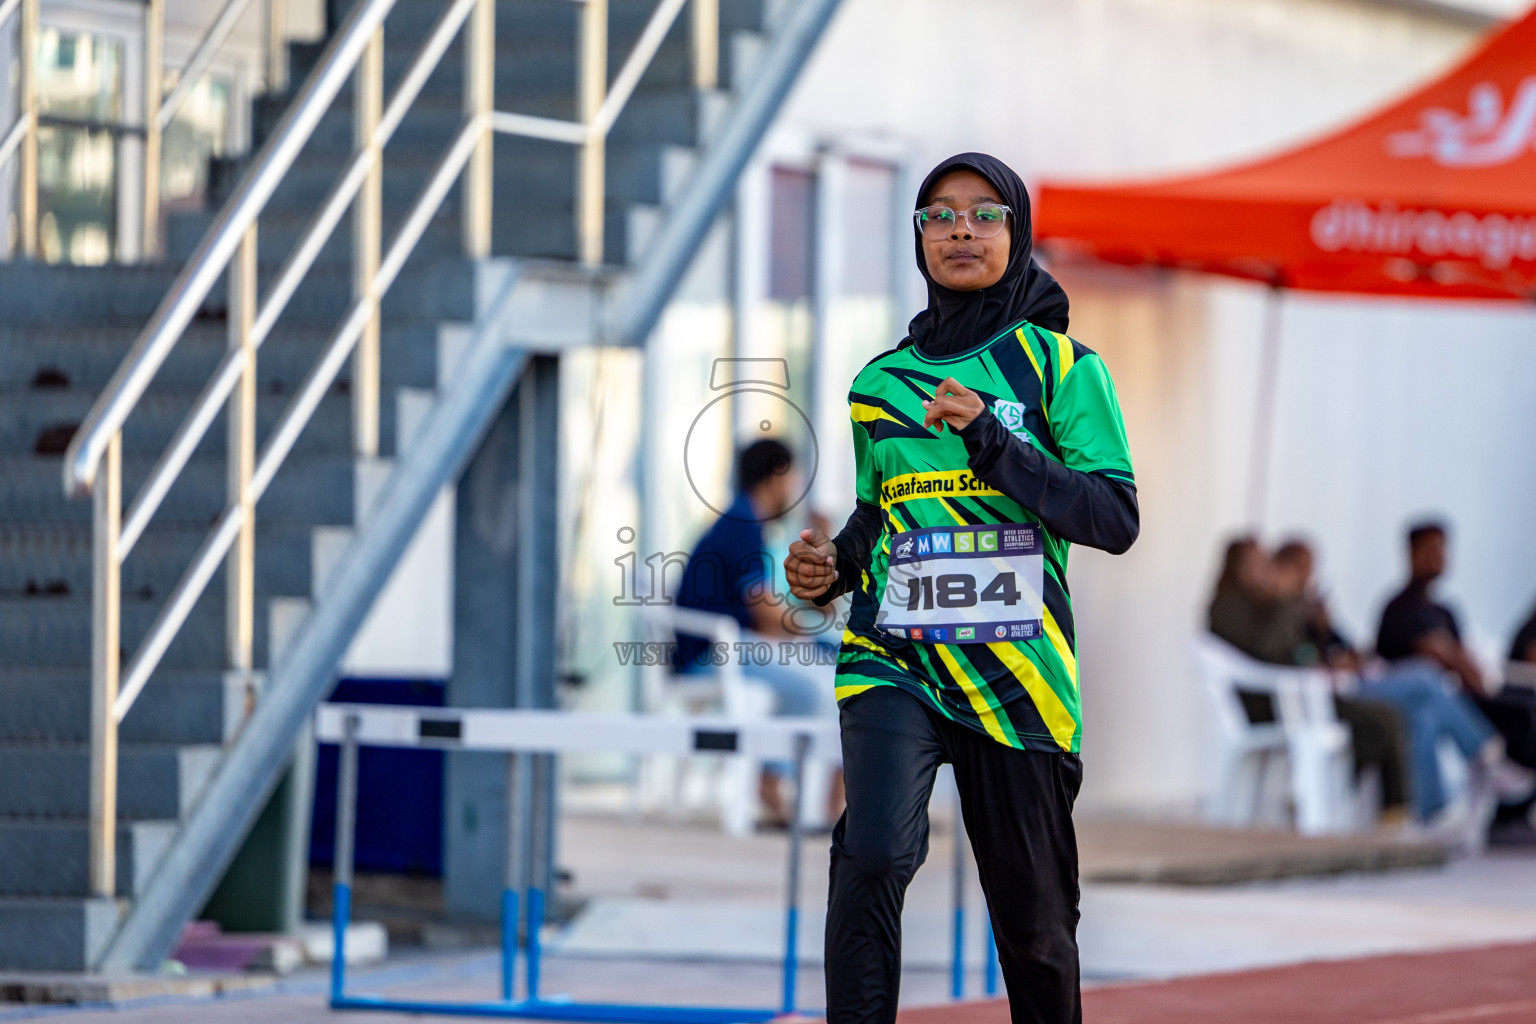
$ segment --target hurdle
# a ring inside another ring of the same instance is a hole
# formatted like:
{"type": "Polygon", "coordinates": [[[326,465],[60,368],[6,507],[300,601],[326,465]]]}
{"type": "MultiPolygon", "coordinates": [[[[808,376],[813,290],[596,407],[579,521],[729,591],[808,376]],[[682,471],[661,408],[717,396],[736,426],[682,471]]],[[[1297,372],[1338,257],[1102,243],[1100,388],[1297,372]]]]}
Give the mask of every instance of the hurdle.
{"type": "MultiPolygon", "coordinates": [[[[445,708],[325,703],[315,710],[315,740],[339,745],[333,905],[334,955],[331,968],[329,1005],[334,1009],[618,1024],[760,1024],[797,1011],[799,891],[802,852],[801,793],[805,765],[810,758],[841,760],[839,725],[822,719],[789,717],[744,721],[719,717],[576,713],[546,710],[445,708]],[[782,996],[779,1007],[719,1007],[579,1002],[540,995],[540,939],[546,894],[533,882],[523,894],[519,836],[529,835],[535,810],[522,785],[508,786],[508,862],[500,903],[501,1000],[488,1002],[401,1000],[347,993],[345,938],[351,914],[359,748],[364,746],[500,753],[515,759],[529,755],[587,752],[684,755],[704,753],[747,756],[759,761],[791,761],[796,785],[787,849],[782,996]],[[524,991],[520,999],[516,993],[519,936],[524,916],[524,991]]],[[[957,822],[955,877],[954,997],[962,996],[965,859],[957,822]]],[[[996,993],[995,959],[989,922],[985,933],[987,994],[996,993]]]]}

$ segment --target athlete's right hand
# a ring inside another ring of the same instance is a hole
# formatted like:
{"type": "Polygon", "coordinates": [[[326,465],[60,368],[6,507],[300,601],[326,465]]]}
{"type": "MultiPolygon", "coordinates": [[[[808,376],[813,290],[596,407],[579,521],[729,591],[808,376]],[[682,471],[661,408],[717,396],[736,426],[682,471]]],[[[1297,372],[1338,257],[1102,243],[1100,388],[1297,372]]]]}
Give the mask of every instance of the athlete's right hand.
{"type": "Polygon", "coordinates": [[[783,563],[791,593],[802,599],[813,599],[824,593],[838,577],[836,569],[836,548],[824,532],[816,529],[801,530],[800,539],[793,542],[783,563]]]}

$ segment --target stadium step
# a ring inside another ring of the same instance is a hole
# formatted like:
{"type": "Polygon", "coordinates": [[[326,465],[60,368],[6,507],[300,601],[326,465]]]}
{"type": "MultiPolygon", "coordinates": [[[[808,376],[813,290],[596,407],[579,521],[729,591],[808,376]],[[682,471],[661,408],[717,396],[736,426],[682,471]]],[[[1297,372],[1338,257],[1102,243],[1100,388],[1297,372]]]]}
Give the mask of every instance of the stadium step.
{"type": "MultiPolygon", "coordinates": [[[[145,323],[141,318],[112,318],[93,323],[59,322],[49,332],[47,345],[36,344],[35,328],[0,322],[0,387],[43,391],[63,387],[80,387],[97,394],[120,365],[145,323]]],[[[381,331],[381,383],[385,386],[433,387],[436,379],[435,344],[440,320],[395,316],[384,321],[381,331]]],[[[263,343],[257,354],[257,387],[266,395],[292,394],[310,370],[332,333],[329,324],[287,324],[263,343]]],[[[199,389],[206,385],[228,348],[228,328],[223,316],[193,321],[154,379],[156,387],[199,389]]],[[[345,363],[337,380],[351,381],[351,361],[345,363]]],[[[15,409],[29,400],[17,394],[15,409]]]]}
{"type": "MultiPolygon", "coordinates": [[[[230,738],[255,702],[259,680],[217,670],[160,668],[152,677],[119,728],[122,743],[195,744],[222,744],[230,738]]],[[[90,734],[90,683],[88,669],[73,666],[51,667],[0,668],[0,742],[86,742],[90,734]]]]}
{"type": "MultiPolygon", "coordinates": [[[[210,161],[206,207],[167,216],[165,260],[137,265],[74,266],[0,262],[0,528],[0,780],[0,969],[79,970],[93,966],[255,706],[272,657],[315,612],[316,585],[350,550],[361,515],[395,464],[405,431],[432,407],[466,336],[500,279],[463,259],[457,184],[381,304],[381,457],[364,461],[353,456],[349,359],[257,509],[255,671],[227,672],[224,570],[219,568],[120,727],[116,900],[88,896],[92,546],[90,501],[63,497],[61,451],[123,360],[319,58],[325,40],[289,46],[290,84],[285,93],[256,98],[249,112],[252,152],[210,161]]],[[[604,230],[607,263],[621,263],[637,255],[725,115],[728,90],[746,79],[763,46],[768,0],[722,0],[719,91],[693,90],[688,17],[680,16],[607,139],[604,230]]],[[[500,135],[494,142],[493,254],[561,262],[525,264],[527,308],[517,308],[519,340],[556,347],[586,341],[599,316],[591,272],[571,267],[575,252],[575,146],[500,135]]],[[[122,568],[122,650],[130,659],[228,499],[223,420],[212,426],[122,568]]],[[[567,119],[574,116],[579,6],[566,0],[496,0],[496,109],[567,119]]],[[[312,265],[256,359],[258,444],[267,437],[353,302],[350,215],[312,265]]],[[[123,483],[130,501],[228,348],[228,300],[221,274],[124,427],[123,483]]],[[[354,146],[349,80],[257,220],[258,290],[263,298],[354,146]]],[[[384,152],[384,239],[386,246],[463,121],[463,46],[455,40],[384,152]]],[[[400,0],[385,24],[385,88],[392,89],[444,7],[440,0],[400,0]]],[[[609,0],[609,73],[615,75],[655,7],[655,0],[609,0]]],[[[350,0],[330,0],[336,18],[350,0]]]]}
{"type": "Polygon", "coordinates": [[[120,920],[122,905],[116,898],[74,896],[53,897],[0,897],[0,963],[10,970],[47,971],[82,971],[97,961],[120,920]]]}
{"type": "MultiPolygon", "coordinates": [[[[83,525],[8,520],[0,522],[0,595],[47,599],[90,594],[91,586],[91,532],[83,525]]],[[[207,533],[205,524],[165,524],[154,522],[140,539],[122,569],[121,591],[138,600],[164,599],[193,560],[207,533]]],[[[263,553],[257,580],[257,595],[306,593],[311,583],[310,564],[313,536],[311,524],[257,522],[257,546],[263,553]]]]}
{"type": "MultiPolygon", "coordinates": [[[[0,741],[0,776],[8,781],[0,790],[0,816],[34,818],[85,817],[89,812],[89,743],[40,741],[32,742],[0,741]]],[[[120,747],[118,778],[118,813],[120,820],[149,819],[177,819],[190,808],[217,766],[221,749],[218,745],[124,744],[120,747]]]]}
{"type": "MultiPolygon", "coordinates": [[[[0,896],[78,896],[89,891],[89,824],[85,818],[44,819],[14,819],[0,820],[0,896]]],[[[120,821],[116,836],[117,895],[130,898],[136,894],[173,839],[179,823],[175,819],[155,821],[120,821]]]]}

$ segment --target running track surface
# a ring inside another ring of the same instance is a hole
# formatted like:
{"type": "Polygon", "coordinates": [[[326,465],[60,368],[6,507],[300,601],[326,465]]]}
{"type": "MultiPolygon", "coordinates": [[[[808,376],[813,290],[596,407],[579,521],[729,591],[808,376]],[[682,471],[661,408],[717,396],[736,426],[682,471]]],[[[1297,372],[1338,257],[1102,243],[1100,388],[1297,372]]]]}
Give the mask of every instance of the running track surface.
{"type": "MultiPolygon", "coordinates": [[[[1536,943],[1440,953],[1397,955],[1186,978],[1166,982],[1111,985],[1084,992],[1084,1024],[1536,1024],[1536,943]]],[[[1006,1001],[986,1001],[901,1012],[897,1024],[1009,1024],[1006,1001]]]]}

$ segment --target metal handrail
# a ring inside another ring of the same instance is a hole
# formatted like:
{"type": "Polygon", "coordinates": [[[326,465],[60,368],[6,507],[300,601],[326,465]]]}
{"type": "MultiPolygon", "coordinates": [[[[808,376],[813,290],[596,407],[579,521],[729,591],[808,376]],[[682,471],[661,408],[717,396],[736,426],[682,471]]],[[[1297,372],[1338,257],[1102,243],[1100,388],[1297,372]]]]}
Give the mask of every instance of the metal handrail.
{"type": "MultiPolygon", "coordinates": [[[[362,186],[369,171],[377,164],[379,151],[387,143],[477,0],[455,0],[434,28],[396,90],[376,132],[377,146],[360,149],[350,160],[280,270],[257,314],[251,330],[250,347],[259,349],[362,186]]],[[[122,558],[127,556],[233,390],[245,368],[244,349],[230,349],[145,482],[125,518],[120,542],[122,558]]]]}
{"type": "MultiPolygon", "coordinates": [[[[485,114],[463,125],[392,241],[368,294],[355,300],[263,447],[250,482],[251,505],[260,500],[361,337],[369,317],[393,283],[485,131],[490,117],[485,114]]],[[[194,557],[192,566],[177,584],[124,673],[122,687],[113,706],[114,717],[121,722],[232,545],[248,517],[243,504],[228,505],[194,557]]],[[[458,0],[458,5],[467,8],[480,0],[458,0]]]]}
{"type": "Polygon", "coordinates": [[[18,147],[27,134],[28,128],[27,118],[23,115],[18,117],[0,144],[0,166],[3,166],[18,147]]]}
{"type": "MultiPolygon", "coordinates": [[[[251,169],[175,282],[71,441],[63,460],[65,493],[72,496],[89,491],[109,437],[120,429],[230,258],[245,230],[252,224],[341,87],[340,79],[354,68],[372,31],[380,25],[396,0],[370,0],[358,5],[251,169]]],[[[491,126],[495,131],[581,145],[610,130],[686,0],[662,0],[615,80],[615,87],[599,111],[600,121],[591,125],[496,110],[491,126]]],[[[373,163],[364,149],[355,158],[295,252],[296,256],[313,241],[311,257],[292,275],[286,265],[274,292],[288,284],[288,298],[326,238],[313,239],[310,232],[330,215],[332,228],[373,163]],[[351,184],[338,208],[335,204],[343,183],[351,184]]],[[[397,108],[391,104],[395,120],[379,143],[386,141],[409,106],[409,99],[397,108]]],[[[265,337],[280,308],[263,318],[257,337],[265,337]]],[[[433,67],[428,66],[409,98],[413,99],[433,67]]],[[[396,93],[404,94],[409,74],[396,93]]]]}
{"type": "Polygon", "coordinates": [[[354,8],[295,101],[163,299],[66,449],[63,467],[65,493],[72,496],[89,491],[109,440],[118,432],[234,254],[247,230],[251,227],[329,107],[392,6],[395,0],[364,0],[354,8]]]}
{"type": "MultiPolygon", "coordinates": [[[[185,66],[180,70],[176,84],[162,100],[154,119],[161,130],[167,127],[211,63],[250,5],[251,0],[228,0],[195,48],[185,66]]],[[[268,0],[269,4],[279,4],[282,0],[268,0]]],[[[272,44],[281,45],[281,40],[269,40],[272,44]]],[[[269,90],[275,87],[273,83],[268,83],[269,90]]]]}
{"type": "MultiPolygon", "coordinates": [[[[687,0],[661,0],[609,91],[596,104],[589,80],[582,96],[590,117],[579,123],[493,110],[494,0],[450,0],[386,105],[382,103],[383,23],[397,0],[362,0],[353,9],[280,123],[139,336],[67,448],[63,472],[66,494],[95,491],[92,688],[91,873],[93,892],[113,893],[117,730],[220,565],[229,562],[228,657],[232,670],[253,668],[254,509],[348,358],[354,357],[354,452],[374,455],[378,433],[378,308],[456,180],[465,173],[465,251],[470,256],[488,255],[491,134],[504,132],[576,144],[583,148],[578,229],[587,261],[601,259],[603,142],[687,0]],[[230,405],[230,498],[126,666],[120,672],[120,571],[167,494],[225,404],[230,405]],[[355,203],[354,300],[258,455],[255,448],[255,357],[322,249],[355,203]],[[230,347],[123,515],[120,438],[126,421],[225,268],[230,274],[230,347]],[[466,119],[385,250],[380,239],[382,151],[461,28],[466,27],[470,65],[465,84],[466,119]],[[357,74],[354,152],[259,304],[256,281],[257,219],[349,76],[357,74]]],[[[164,126],[249,0],[230,0],[188,65],[162,121],[147,121],[150,138],[164,126]]],[[[717,61],[714,37],[695,40],[698,78],[712,80],[717,61]]],[[[583,74],[590,79],[595,59],[606,69],[606,42],[595,46],[591,21],[583,33],[583,74]]],[[[606,0],[587,0],[584,17],[599,17],[606,37],[606,0]]],[[[712,9],[701,20],[715,25],[714,0],[691,0],[712,9]]]]}
{"type": "MultiPolygon", "coordinates": [[[[250,482],[251,502],[259,501],[358,340],[374,307],[388,290],[486,126],[487,115],[466,124],[399,229],[368,294],[356,299],[270,436],[255,465],[250,482]],[[462,138],[471,135],[467,148],[462,138]]],[[[242,505],[228,505],[155,621],[126,670],[113,710],[121,722],[225,555],[246,518],[242,505]]],[[[119,559],[125,558],[247,368],[246,348],[231,349],[140,491],[124,523],[119,542],[119,559]]],[[[375,148],[361,151],[326,201],[298,249],[290,256],[278,278],[287,285],[282,294],[269,294],[248,343],[253,349],[261,344],[361,185],[375,148]]],[[[476,0],[456,0],[436,26],[395,98],[403,109],[414,98],[476,0]]],[[[397,117],[387,131],[398,126],[397,117]]]]}

